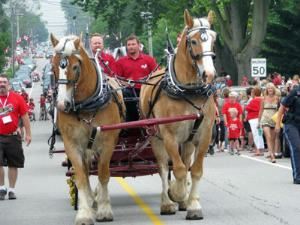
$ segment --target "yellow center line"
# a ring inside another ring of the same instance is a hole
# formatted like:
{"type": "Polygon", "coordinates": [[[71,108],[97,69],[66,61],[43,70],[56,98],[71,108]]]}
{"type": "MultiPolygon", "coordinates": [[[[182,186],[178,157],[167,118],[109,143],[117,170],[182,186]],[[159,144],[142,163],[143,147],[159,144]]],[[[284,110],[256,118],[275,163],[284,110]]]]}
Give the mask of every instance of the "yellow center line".
{"type": "Polygon", "coordinates": [[[120,177],[116,177],[117,182],[121,185],[124,190],[131,196],[134,201],[144,212],[147,215],[154,225],[164,225],[164,223],[159,219],[148,205],[144,202],[142,198],[138,196],[136,192],[124,179],[120,177]]]}

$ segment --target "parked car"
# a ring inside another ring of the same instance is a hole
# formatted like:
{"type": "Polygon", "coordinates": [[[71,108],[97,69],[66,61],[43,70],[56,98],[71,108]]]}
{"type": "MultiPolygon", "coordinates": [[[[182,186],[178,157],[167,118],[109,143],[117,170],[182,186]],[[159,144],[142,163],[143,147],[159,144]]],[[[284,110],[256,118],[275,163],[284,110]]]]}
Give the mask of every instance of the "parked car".
{"type": "Polygon", "coordinates": [[[26,65],[30,68],[32,69],[30,70],[34,70],[36,67],[36,61],[34,60],[30,57],[27,57],[23,59],[24,65],[26,65]]]}
{"type": "Polygon", "coordinates": [[[49,63],[47,64],[46,64],[43,70],[42,80],[42,84],[41,84],[43,87],[43,93],[47,93],[49,89],[52,89],[53,85],[53,79],[54,77],[52,69],[52,65],[49,63]]]}
{"type": "Polygon", "coordinates": [[[22,92],[20,91],[24,88],[22,80],[15,78],[14,78],[10,80],[10,85],[11,89],[15,91],[16,92],[22,92]]]}
{"type": "Polygon", "coordinates": [[[26,88],[31,88],[32,86],[31,72],[30,70],[29,74],[27,70],[19,70],[15,73],[15,77],[22,80],[22,81],[26,88]]]}

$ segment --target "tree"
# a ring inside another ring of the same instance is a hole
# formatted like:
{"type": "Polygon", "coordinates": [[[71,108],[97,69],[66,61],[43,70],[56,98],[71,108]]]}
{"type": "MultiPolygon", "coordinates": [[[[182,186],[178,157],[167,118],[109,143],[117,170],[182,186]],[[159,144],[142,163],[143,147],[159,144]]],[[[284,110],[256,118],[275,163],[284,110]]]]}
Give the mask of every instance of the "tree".
{"type": "Polygon", "coordinates": [[[37,15],[31,12],[27,12],[24,8],[20,10],[20,11],[22,15],[20,19],[20,26],[19,24],[20,30],[20,36],[23,35],[27,35],[31,36],[32,35],[36,36],[36,40],[39,42],[43,42],[48,40],[48,38],[49,34],[44,22],[41,20],[41,16],[39,15],[37,15]]]}
{"type": "Polygon", "coordinates": [[[10,25],[9,20],[5,14],[3,8],[3,6],[6,2],[6,0],[0,0],[0,72],[4,71],[3,70],[3,68],[6,62],[5,57],[5,50],[9,47],[10,43],[10,35],[9,31],[10,25]]]}
{"type": "MultiPolygon", "coordinates": [[[[232,74],[234,79],[240,81],[241,77],[244,75],[250,76],[250,61],[252,57],[257,57],[261,49],[261,45],[265,37],[266,33],[268,13],[271,0],[243,0],[245,1],[237,0],[197,0],[196,6],[204,6],[208,9],[211,9],[215,12],[217,23],[215,27],[221,39],[220,45],[228,49],[233,58],[236,68],[237,74],[232,74]]],[[[228,65],[225,58],[221,60],[223,65],[228,65]]],[[[230,69],[234,71],[234,67],[230,69]]]]}
{"type": "Polygon", "coordinates": [[[87,24],[89,24],[93,21],[90,20],[89,13],[84,12],[80,7],[76,5],[72,5],[72,0],[69,0],[65,1],[61,1],[61,5],[63,10],[65,14],[65,17],[67,21],[68,25],[68,32],[69,34],[74,33],[72,34],[80,35],[80,33],[84,33],[86,32],[87,24]]]}
{"type": "Polygon", "coordinates": [[[266,38],[264,42],[263,49],[261,53],[262,56],[267,58],[268,62],[268,71],[276,71],[289,76],[299,73],[300,63],[300,51],[299,47],[300,33],[300,0],[290,0],[288,1],[279,1],[273,4],[270,13],[268,21],[269,21],[266,38]]]}

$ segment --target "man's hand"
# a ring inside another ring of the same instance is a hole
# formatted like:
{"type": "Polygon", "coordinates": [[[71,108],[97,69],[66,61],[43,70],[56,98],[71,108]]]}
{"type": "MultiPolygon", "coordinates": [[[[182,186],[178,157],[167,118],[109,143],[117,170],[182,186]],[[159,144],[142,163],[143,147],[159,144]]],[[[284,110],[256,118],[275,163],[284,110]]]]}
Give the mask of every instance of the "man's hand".
{"type": "Polygon", "coordinates": [[[26,133],[25,140],[26,146],[29,146],[31,142],[32,138],[31,140],[31,135],[27,135],[26,133]]]}

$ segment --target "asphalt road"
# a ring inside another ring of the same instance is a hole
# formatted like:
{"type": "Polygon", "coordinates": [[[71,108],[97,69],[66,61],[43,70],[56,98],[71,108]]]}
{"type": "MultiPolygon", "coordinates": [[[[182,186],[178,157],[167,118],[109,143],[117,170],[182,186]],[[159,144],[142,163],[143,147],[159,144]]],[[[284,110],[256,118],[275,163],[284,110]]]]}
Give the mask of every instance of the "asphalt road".
{"type": "MultiPolygon", "coordinates": [[[[300,186],[292,184],[292,178],[289,158],[277,160],[277,164],[270,164],[265,157],[253,157],[243,151],[241,156],[232,156],[227,153],[217,153],[213,156],[208,156],[205,160],[205,171],[199,187],[200,197],[204,215],[204,220],[198,221],[185,221],[185,212],[179,212],[172,216],[159,216],[159,208],[161,185],[159,175],[131,178],[112,178],[109,187],[114,215],[114,221],[109,224],[136,225],[152,224],[179,225],[183,224],[228,225],[298,225],[300,220],[300,186]]],[[[68,190],[65,174],[66,169],[60,166],[64,158],[64,154],[56,154],[53,158],[49,159],[47,142],[52,130],[51,121],[37,121],[32,123],[32,144],[28,147],[24,147],[26,157],[25,168],[20,171],[16,189],[18,199],[14,201],[10,200],[0,201],[0,225],[73,225],[76,213],[70,205],[68,190]]],[[[31,93],[38,104],[37,98],[42,93],[40,83],[35,83],[31,93]]],[[[62,148],[62,143],[58,140],[57,149],[62,148]]],[[[92,182],[96,184],[96,177],[91,177],[92,182]]],[[[38,116],[38,106],[35,112],[38,116]]],[[[45,63],[41,59],[38,63],[45,63]]],[[[37,68],[41,69],[42,64],[37,68]]]]}

